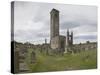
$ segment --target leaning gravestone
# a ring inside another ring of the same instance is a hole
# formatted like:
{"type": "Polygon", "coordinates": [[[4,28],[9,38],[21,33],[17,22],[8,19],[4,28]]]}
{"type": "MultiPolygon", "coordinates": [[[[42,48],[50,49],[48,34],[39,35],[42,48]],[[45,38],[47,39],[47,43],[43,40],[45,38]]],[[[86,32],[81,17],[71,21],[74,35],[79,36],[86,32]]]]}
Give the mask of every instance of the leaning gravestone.
{"type": "Polygon", "coordinates": [[[36,62],[36,55],[34,51],[32,51],[30,57],[31,55],[31,59],[29,60],[31,60],[31,64],[36,62]]]}

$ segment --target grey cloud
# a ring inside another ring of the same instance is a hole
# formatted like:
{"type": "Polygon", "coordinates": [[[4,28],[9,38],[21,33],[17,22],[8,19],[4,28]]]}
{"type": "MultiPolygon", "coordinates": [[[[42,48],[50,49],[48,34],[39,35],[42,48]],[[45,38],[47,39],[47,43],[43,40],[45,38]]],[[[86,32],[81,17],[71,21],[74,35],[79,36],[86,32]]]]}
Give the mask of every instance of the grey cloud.
{"type": "MultiPolygon", "coordinates": [[[[26,40],[30,40],[32,43],[32,40],[37,40],[37,41],[42,38],[49,38],[50,36],[50,12],[52,8],[54,8],[60,11],[60,30],[61,35],[66,35],[66,29],[68,29],[68,28],[74,31],[75,34],[83,34],[83,32],[85,33],[89,32],[93,33],[91,32],[97,32],[97,7],[93,6],[89,6],[73,5],[60,4],[44,3],[38,3],[34,2],[36,3],[30,2],[21,2],[17,1],[16,3],[15,1],[15,16],[14,14],[15,20],[14,18],[15,22],[15,40],[26,41],[26,40]]],[[[78,38],[87,39],[94,39],[92,38],[96,39],[93,34],[93,37],[85,36],[76,37],[73,39],[80,39],[78,38]]],[[[42,43],[40,42],[42,41],[38,42],[38,43],[42,43]]]]}
{"type": "Polygon", "coordinates": [[[78,22],[71,21],[67,22],[68,21],[64,22],[60,25],[61,29],[68,29],[76,27],[80,25],[78,22]]]}
{"type": "Polygon", "coordinates": [[[97,39],[97,36],[95,35],[86,35],[82,36],[78,36],[73,38],[76,39],[87,39],[85,40],[93,39],[97,39]]]}
{"type": "Polygon", "coordinates": [[[42,38],[41,37],[45,38],[49,37],[49,33],[46,33],[42,32],[44,33],[39,33],[35,36],[42,38]]]}

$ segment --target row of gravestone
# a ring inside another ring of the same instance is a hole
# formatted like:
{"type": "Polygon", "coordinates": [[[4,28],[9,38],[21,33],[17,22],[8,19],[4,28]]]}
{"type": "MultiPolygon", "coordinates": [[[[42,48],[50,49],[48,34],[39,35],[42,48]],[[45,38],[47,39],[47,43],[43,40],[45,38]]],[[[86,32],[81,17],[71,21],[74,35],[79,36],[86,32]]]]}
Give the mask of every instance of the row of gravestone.
{"type": "Polygon", "coordinates": [[[75,45],[66,47],[67,54],[68,53],[77,53],[82,51],[93,50],[97,49],[97,44],[95,42],[94,44],[90,43],[92,44],[87,44],[75,45]]]}

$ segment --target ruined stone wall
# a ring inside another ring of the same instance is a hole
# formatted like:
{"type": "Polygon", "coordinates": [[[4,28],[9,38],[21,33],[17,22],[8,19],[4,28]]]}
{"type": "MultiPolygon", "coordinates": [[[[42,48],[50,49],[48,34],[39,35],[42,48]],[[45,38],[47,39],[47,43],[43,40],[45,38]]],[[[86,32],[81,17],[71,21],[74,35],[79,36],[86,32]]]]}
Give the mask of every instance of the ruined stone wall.
{"type": "Polygon", "coordinates": [[[63,51],[65,51],[66,41],[66,37],[64,36],[59,36],[59,48],[63,51]]]}

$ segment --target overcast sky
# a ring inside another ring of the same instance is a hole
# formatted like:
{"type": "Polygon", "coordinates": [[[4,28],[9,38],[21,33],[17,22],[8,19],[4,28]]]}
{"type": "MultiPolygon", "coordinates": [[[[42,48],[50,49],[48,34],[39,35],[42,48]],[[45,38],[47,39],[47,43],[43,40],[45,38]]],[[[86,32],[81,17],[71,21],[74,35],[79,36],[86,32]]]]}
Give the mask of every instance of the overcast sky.
{"type": "Polygon", "coordinates": [[[49,43],[50,39],[50,11],[54,8],[58,10],[59,10],[60,14],[59,13],[60,21],[60,35],[62,35],[66,36],[66,32],[68,28],[71,31],[73,31],[74,37],[74,43],[86,42],[87,40],[92,41],[97,41],[97,7],[95,6],[90,6],[76,5],[60,4],[43,3],[26,2],[15,2],[14,11],[14,37],[16,41],[21,42],[30,42],[35,44],[39,44],[44,43],[45,38],[49,40],[47,40],[49,43]]]}

